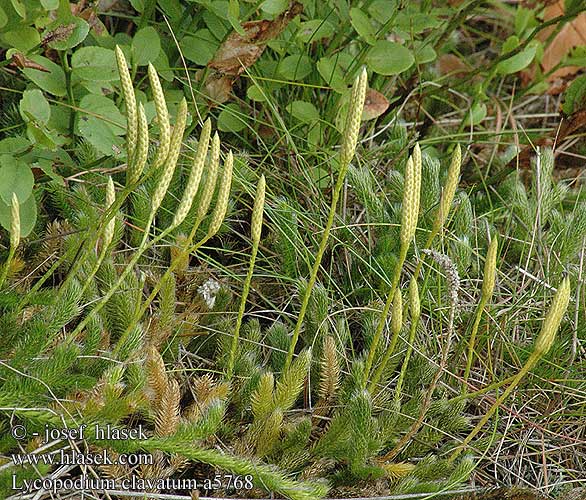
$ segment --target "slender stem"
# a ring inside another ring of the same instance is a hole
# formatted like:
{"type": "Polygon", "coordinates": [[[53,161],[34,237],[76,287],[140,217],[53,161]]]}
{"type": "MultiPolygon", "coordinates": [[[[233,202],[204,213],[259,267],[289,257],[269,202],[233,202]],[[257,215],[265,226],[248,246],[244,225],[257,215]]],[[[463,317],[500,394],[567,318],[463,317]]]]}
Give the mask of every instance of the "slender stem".
{"type": "Polygon", "coordinates": [[[482,314],[487,302],[486,297],[482,296],[475,313],[475,318],[470,337],[468,344],[467,359],[467,363],[463,379],[462,391],[465,392],[466,390],[466,386],[470,373],[473,360],[474,350],[476,339],[477,334],[482,314]]]}
{"type": "Polygon", "coordinates": [[[4,264],[2,268],[2,271],[0,275],[0,288],[2,287],[7,276],[9,267],[10,267],[11,262],[15,254],[15,249],[11,244],[9,251],[6,262],[4,264]]]}
{"type": "Polygon", "coordinates": [[[231,345],[227,367],[227,374],[226,374],[228,381],[232,378],[236,354],[240,330],[246,305],[247,299],[250,289],[251,282],[253,274],[256,257],[258,250],[258,243],[253,245],[251,253],[249,266],[242,293],[238,314],[231,345]]]}
{"type": "Polygon", "coordinates": [[[401,370],[397,384],[395,390],[395,400],[399,402],[403,384],[407,369],[413,349],[414,342],[417,328],[418,321],[412,321],[410,327],[410,332],[409,336],[408,345],[405,357],[402,364],[401,370]]]}
{"type": "Polygon", "coordinates": [[[310,275],[310,277],[303,297],[300,311],[292,337],[284,367],[284,372],[288,369],[292,361],[297,343],[312,291],[316,281],[317,275],[327,244],[334,219],[341,191],[347,171],[347,165],[341,167],[333,193],[328,218],[310,275]]]}
{"type": "Polygon", "coordinates": [[[382,359],[377,368],[370,382],[368,389],[371,394],[376,387],[384,371],[389,360],[394,352],[397,343],[400,330],[394,332],[388,347],[385,352],[382,359]]]}
{"type": "Polygon", "coordinates": [[[479,432],[499,407],[517,386],[521,380],[531,369],[539,359],[539,354],[534,351],[529,358],[525,365],[521,369],[507,388],[497,399],[474,428],[464,440],[458,448],[456,448],[448,460],[451,462],[463,451],[470,442],[479,432]]]}
{"type": "Polygon", "coordinates": [[[394,271],[394,274],[392,279],[391,288],[389,292],[379,320],[375,334],[371,342],[369,351],[365,365],[363,379],[363,387],[366,387],[376,352],[377,346],[380,341],[382,334],[395,294],[400,278],[403,266],[406,258],[408,246],[406,245],[402,245],[398,261],[394,271]]]}
{"type": "Polygon", "coordinates": [[[477,390],[473,392],[465,392],[449,400],[451,404],[452,403],[456,403],[462,400],[471,399],[478,396],[507,384],[514,380],[515,374],[507,378],[493,383],[487,386],[477,390]]]}
{"type": "MultiPolygon", "coordinates": [[[[423,248],[426,249],[430,249],[433,241],[439,232],[439,228],[434,227],[431,232],[423,248]]],[[[419,258],[416,268],[413,275],[416,279],[418,278],[426,256],[423,252],[419,258]]]]}

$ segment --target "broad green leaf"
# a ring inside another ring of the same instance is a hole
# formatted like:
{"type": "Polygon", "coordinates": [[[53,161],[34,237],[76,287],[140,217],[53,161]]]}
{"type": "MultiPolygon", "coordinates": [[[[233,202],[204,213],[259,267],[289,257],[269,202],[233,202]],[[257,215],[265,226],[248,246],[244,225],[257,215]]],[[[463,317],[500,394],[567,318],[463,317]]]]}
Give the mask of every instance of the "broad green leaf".
{"type": "Polygon", "coordinates": [[[518,36],[514,35],[512,35],[507,38],[503,44],[501,50],[501,54],[505,54],[511,51],[516,48],[519,44],[519,40],[518,36]]]}
{"type": "Polygon", "coordinates": [[[313,179],[314,184],[320,189],[325,189],[329,187],[331,178],[330,173],[325,169],[321,167],[316,167],[309,170],[310,174],[313,179]]]}
{"type": "Polygon", "coordinates": [[[227,15],[229,7],[229,0],[215,0],[211,1],[206,1],[205,6],[208,10],[217,16],[222,19],[227,20],[227,15]]]}
{"type": "Polygon", "coordinates": [[[131,5],[137,12],[142,13],[144,10],[144,6],[145,0],[129,0],[131,5]]]}
{"type": "Polygon", "coordinates": [[[64,136],[70,136],[70,130],[71,116],[74,111],[70,108],[65,106],[53,105],[51,108],[51,116],[48,125],[49,128],[64,136]]]}
{"type": "Polygon", "coordinates": [[[534,28],[538,26],[538,22],[535,17],[535,13],[533,10],[520,6],[518,6],[516,10],[515,19],[515,32],[517,36],[522,36],[526,31],[534,28]]]}
{"type": "Polygon", "coordinates": [[[87,110],[87,112],[79,111],[76,122],[76,133],[87,140],[101,153],[108,156],[116,155],[123,145],[123,140],[120,136],[124,134],[125,130],[125,119],[116,106],[114,102],[106,97],[92,94],[88,94],[80,101],[79,106],[82,110],[87,110]]]}
{"type": "Polygon", "coordinates": [[[2,34],[2,38],[7,45],[15,48],[25,53],[39,45],[41,41],[39,32],[35,29],[27,25],[16,30],[13,30],[2,34]]]}
{"type": "Polygon", "coordinates": [[[415,9],[414,5],[411,5],[407,8],[399,11],[396,17],[395,25],[398,29],[409,33],[418,34],[430,29],[438,27],[440,23],[439,19],[435,16],[429,13],[422,13],[413,9],[415,9]]]}
{"type": "Polygon", "coordinates": [[[117,156],[122,149],[124,141],[120,136],[115,135],[110,127],[102,120],[87,116],[80,116],[78,120],[77,127],[81,136],[96,148],[97,151],[106,156],[117,156]]]}
{"type": "Polygon", "coordinates": [[[586,108],[586,75],[584,75],[576,78],[567,89],[565,93],[565,100],[562,108],[564,113],[569,116],[575,112],[586,108]]]}
{"type": "Polygon", "coordinates": [[[0,9],[0,29],[4,27],[8,22],[8,17],[5,11],[1,6],[0,9]]]}
{"type": "Polygon", "coordinates": [[[309,146],[313,148],[317,148],[321,144],[322,140],[322,130],[321,126],[319,122],[313,122],[308,131],[307,136],[307,141],[309,146]]]}
{"type": "Polygon", "coordinates": [[[65,39],[53,41],[48,44],[51,48],[62,51],[70,49],[78,45],[85,40],[89,32],[89,24],[83,19],[74,16],[70,16],[62,19],[58,19],[47,27],[45,31],[45,35],[52,31],[62,29],[71,29],[70,34],[65,39]]]}
{"type": "Polygon", "coordinates": [[[22,71],[27,77],[39,87],[45,91],[56,96],[65,96],[67,92],[66,85],[66,79],[65,74],[61,66],[58,65],[49,59],[39,55],[33,55],[28,58],[48,70],[47,72],[31,68],[24,68],[22,71]]]}
{"type": "Polygon", "coordinates": [[[289,0],[265,0],[260,7],[266,13],[274,16],[278,15],[285,11],[289,5],[289,0]]]}
{"type": "Polygon", "coordinates": [[[374,0],[368,7],[368,11],[372,18],[381,24],[386,24],[397,12],[397,4],[396,0],[374,0]]]}
{"type": "Polygon", "coordinates": [[[132,42],[132,54],[134,63],[140,66],[146,65],[150,62],[156,60],[161,49],[160,38],[156,30],[150,26],[140,29],[135,35],[132,42]]]}
{"type": "Polygon", "coordinates": [[[206,9],[202,16],[205,24],[211,34],[215,37],[218,42],[222,41],[228,32],[228,24],[223,21],[221,17],[206,9]]]}
{"type": "Polygon", "coordinates": [[[351,23],[356,32],[365,39],[365,41],[371,45],[374,45],[376,41],[375,32],[370,18],[365,12],[358,8],[351,8],[350,13],[351,23]]]}
{"type": "Polygon", "coordinates": [[[300,121],[305,123],[309,123],[314,121],[318,121],[320,117],[319,113],[316,107],[312,104],[308,102],[304,101],[296,100],[289,104],[286,108],[289,113],[294,117],[300,121]]]}
{"type": "Polygon", "coordinates": [[[153,63],[153,65],[157,71],[160,77],[169,82],[173,81],[174,77],[173,71],[170,68],[169,61],[167,55],[164,50],[161,50],[157,59],[153,63]]]}
{"type": "Polygon", "coordinates": [[[45,148],[46,149],[53,150],[59,146],[61,146],[65,143],[65,139],[57,134],[58,133],[45,125],[31,121],[27,123],[26,132],[30,141],[45,148]]]}
{"type": "Polygon", "coordinates": [[[178,0],[158,0],[158,4],[167,17],[174,21],[180,20],[186,9],[180,4],[182,3],[178,0]]]}
{"type": "Polygon", "coordinates": [[[189,60],[200,66],[204,66],[211,60],[219,45],[217,41],[208,29],[200,29],[192,36],[185,36],[180,42],[180,44],[184,57],[189,60]]]}
{"type": "Polygon", "coordinates": [[[279,62],[278,71],[282,77],[288,80],[293,80],[295,81],[302,80],[312,72],[312,60],[307,55],[294,54],[296,55],[287,56],[279,62]]]}
{"type": "Polygon", "coordinates": [[[339,93],[343,93],[346,89],[347,85],[344,79],[344,75],[342,70],[336,59],[336,55],[331,57],[323,57],[318,61],[317,66],[318,71],[326,84],[332,87],[332,89],[339,93]]]}
{"type": "Polygon", "coordinates": [[[6,204],[11,204],[12,194],[16,193],[19,202],[23,202],[31,195],[34,183],[34,176],[29,166],[22,161],[15,158],[11,155],[0,155],[0,178],[3,182],[0,182],[0,197],[6,204]]]}
{"type": "Polygon", "coordinates": [[[428,63],[433,61],[437,58],[437,54],[431,44],[427,42],[423,41],[414,41],[414,50],[415,58],[418,64],[423,64],[428,63]]]}
{"type": "Polygon", "coordinates": [[[332,37],[334,33],[334,28],[332,24],[326,20],[314,19],[306,22],[302,22],[296,35],[298,39],[305,43],[314,42],[326,38],[332,37]]]}
{"type": "Polygon", "coordinates": [[[371,70],[382,75],[397,75],[410,68],[414,62],[414,58],[411,52],[405,47],[397,43],[383,40],[377,41],[374,46],[370,48],[366,56],[366,63],[371,70]]]}
{"type": "MultiPolygon", "coordinates": [[[[24,202],[19,204],[20,224],[20,231],[21,237],[25,237],[29,235],[36,224],[37,216],[37,206],[35,197],[31,194],[24,202]]],[[[0,223],[6,230],[10,230],[11,220],[11,205],[6,203],[0,198],[0,223]]]]}
{"type": "Polygon", "coordinates": [[[467,112],[467,117],[465,121],[465,126],[474,126],[480,123],[486,117],[487,113],[487,109],[486,105],[482,102],[478,102],[467,112]]]}
{"type": "Polygon", "coordinates": [[[12,5],[14,9],[21,18],[25,19],[26,17],[26,8],[24,3],[20,0],[11,0],[12,5]]]}
{"type": "Polygon", "coordinates": [[[79,116],[87,116],[89,119],[103,121],[112,131],[116,135],[124,135],[126,127],[126,120],[112,100],[104,96],[89,94],[82,98],[78,106],[83,110],[79,112],[79,116]]]}
{"type": "Polygon", "coordinates": [[[47,10],[54,10],[58,8],[59,6],[59,0],[41,0],[41,5],[47,10]]]}
{"type": "Polygon", "coordinates": [[[266,98],[267,90],[269,89],[261,89],[258,85],[254,84],[248,87],[247,92],[247,97],[252,100],[259,102],[263,102],[267,100],[266,98]]]}
{"type": "Polygon", "coordinates": [[[238,0],[229,0],[229,4],[227,16],[228,20],[235,31],[241,35],[245,37],[245,31],[242,27],[239,21],[240,15],[240,6],[238,0]]]}
{"type": "Polygon", "coordinates": [[[233,103],[229,103],[220,113],[217,120],[217,126],[220,131],[227,132],[238,132],[242,130],[247,126],[244,120],[244,116],[242,111],[238,105],[233,103]]]}
{"type": "MultiPolygon", "coordinates": [[[[527,67],[533,60],[536,54],[539,42],[536,41],[535,43],[531,42],[527,47],[517,54],[500,62],[496,67],[498,74],[513,74],[527,67]]],[[[517,37],[509,37],[513,39],[517,37]]],[[[509,53],[509,50],[505,51],[509,53]]]]}
{"type": "Polygon", "coordinates": [[[26,122],[33,121],[46,125],[49,120],[51,112],[49,104],[41,91],[42,90],[34,89],[25,91],[19,105],[20,114],[26,122]]]}
{"type": "Polygon", "coordinates": [[[119,78],[114,51],[97,46],[81,47],[73,54],[71,61],[73,71],[79,78],[88,80],[105,81],[117,80],[119,78]]]}
{"type": "Polygon", "coordinates": [[[11,137],[1,140],[0,141],[0,154],[18,154],[22,153],[28,149],[31,145],[30,141],[20,135],[15,137],[11,137]]]}

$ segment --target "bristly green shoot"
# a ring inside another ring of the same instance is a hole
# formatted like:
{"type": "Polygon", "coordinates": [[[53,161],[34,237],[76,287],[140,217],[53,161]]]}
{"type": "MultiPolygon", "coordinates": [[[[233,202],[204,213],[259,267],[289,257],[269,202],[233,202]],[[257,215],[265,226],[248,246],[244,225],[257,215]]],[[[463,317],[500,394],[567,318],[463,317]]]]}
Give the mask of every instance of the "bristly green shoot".
{"type": "Polygon", "coordinates": [[[337,182],[333,189],[331,203],[328,217],[316,256],[305,291],[302,301],[300,310],[290,344],[285,363],[284,369],[287,370],[291,364],[311,295],[323,256],[326,249],[338,202],[350,162],[353,158],[356,147],[367,87],[367,73],[364,67],[360,74],[355,80],[352,91],[352,95],[346,119],[341,150],[337,182]]]}

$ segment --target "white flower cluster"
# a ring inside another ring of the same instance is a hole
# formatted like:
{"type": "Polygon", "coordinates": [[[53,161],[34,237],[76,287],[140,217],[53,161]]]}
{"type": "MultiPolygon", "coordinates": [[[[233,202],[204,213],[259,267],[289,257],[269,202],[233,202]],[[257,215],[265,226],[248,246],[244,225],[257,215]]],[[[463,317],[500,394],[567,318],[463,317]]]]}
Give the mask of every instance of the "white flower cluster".
{"type": "Polygon", "coordinates": [[[213,309],[218,291],[220,290],[220,283],[212,278],[208,278],[202,285],[198,287],[198,293],[199,293],[209,309],[213,309]]]}

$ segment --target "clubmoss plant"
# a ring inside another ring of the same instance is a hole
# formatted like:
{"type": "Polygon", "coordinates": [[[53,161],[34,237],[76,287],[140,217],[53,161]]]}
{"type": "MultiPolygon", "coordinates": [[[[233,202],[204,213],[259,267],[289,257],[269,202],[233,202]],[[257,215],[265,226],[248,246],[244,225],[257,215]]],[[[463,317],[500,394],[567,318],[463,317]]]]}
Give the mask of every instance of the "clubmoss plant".
{"type": "Polygon", "coordinates": [[[496,233],[492,239],[489,246],[485,261],[483,281],[480,300],[477,306],[471,334],[469,339],[467,355],[467,363],[463,379],[463,385],[462,390],[465,391],[471,368],[473,361],[476,338],[482,314],[487,304],[490,300],[494,291],[496,275],[497,265],[496,261],[498,248],[498,239],[496,233]]]}
{"type": "Polygon", "coordinates": [[[367,88],[367,75],[365,67],[354,82],[350,103],[344,129],[337,180],[333,190],[331,203],[328,217],[308,282],[302,301],[300,310],[286,358],[285,369],[291,364],[311,294],[316,281],[322,258],[326,249],[338,202],[348,168],[355,152],[367,88]]]}
{"type": "MultiPolygon", "coordinates": [[[[459,182],[462,158],[461,148],[459,144],[455,145],[447,175],[446,182],[441,194],[439,205],[436,211],[432,228],[424,247],[430,249],[433,241],[443,228],[449,214],[459,182]]],[[[414,275],[418,277],[424,261],[424,256],[418,262],[414,275]]]]}
{"type": "Polygon", "coordinates": [[[252,245],[248,270],[241,295],[240,305],[239,308],[227,365],[226,374],[228,381],[232,377],[238,344],[241,325],[251,284],[255,262],[258,251],[260,240],[263,221],[265,198],[266,183],[264,175],[261,175],[256,191],[252,213],[251,226],[251,237],[252,245]]]}
{"type": "Polygon", "coordinates": [[[395,292],[395,297],[392,304],[391,321],[391,338],[388,346],[371,380],[368,388],[371,393],[374,393],[375,389],[383,374],[388,362],[395,350],[403,324],[403,302],[400,288],[397,288],[395,292]]]}
{"type": "Polygon", "coordinates": [[[421,182],[421,153],[418,143],[414,149],[413,154],[407,161],[405,177],[400,238],[400,252],[392,279],[390,290],[381,314],[375,334],[371,342],[364,368],[363,379],[363,386],[366,387],[378,345],[380,341],[395,294],[399,283],[402,270],[411,242],[414,238],[418,219],[421,182]]]}
{"type": "Polygon", "coordinates": [[[403,385],[413,350],[417,328],[417,327],[421,313],[419,291],[416,277],[413,277],[410,282],[409,287],[409,303],[410,325],[409,337],[408,341],[407,350],[402,364],[400,373],[395,390],[395,399],[396,401],[400,400],[403,385]]]}
{"type": "Polygon", "coordinates": [[[119,46],[116,45],[115,52],[123,96],[126,108],[126,122],[127,120],[126,135],[127,162],[130,163],[133,157],[137,142],[138,127],[137,114],[137,105],[132,80],[125,57],[119,46]]]}
{"type": "Polygon", "coordinates": [[[562,319],[568,307],[570,298],[571,290],[569,277],[565,277],[560,285],[553,299],[538,336],[531,354],[523,366],[516,375],[510,384],[505,390],[497,399],[459,446],[450,456],[450,461],[453,461],[468,445],[484,426],[496,411],[510,395],[520,382],[549,350],[553,344],[559,328],[562,319]]]}

